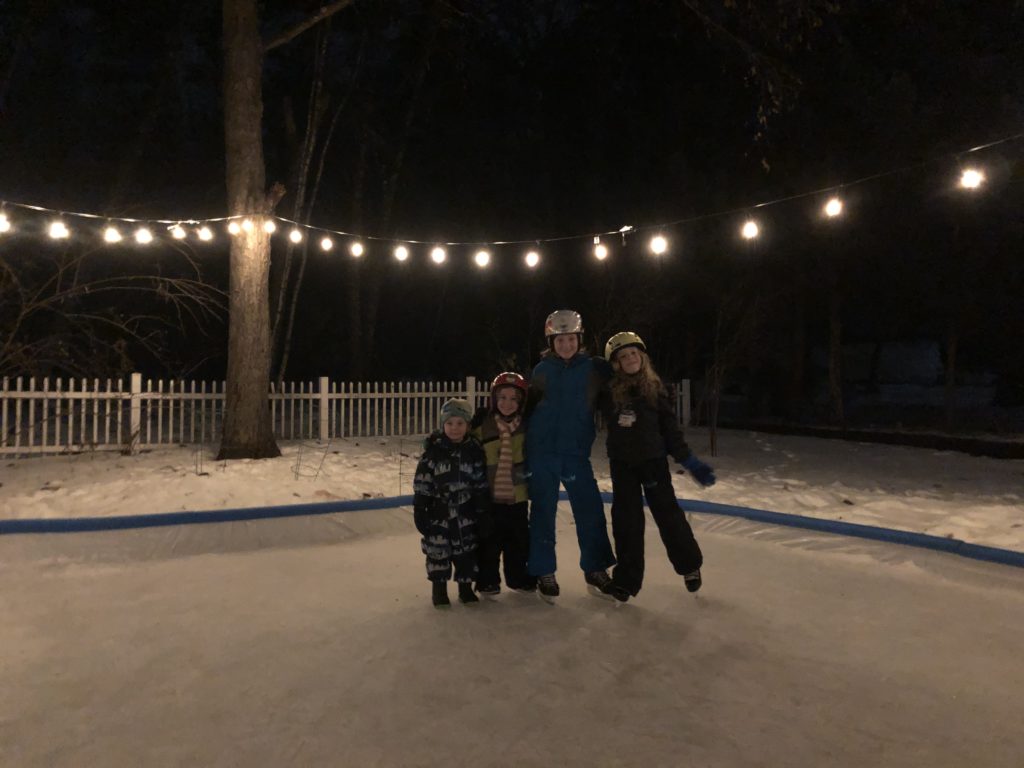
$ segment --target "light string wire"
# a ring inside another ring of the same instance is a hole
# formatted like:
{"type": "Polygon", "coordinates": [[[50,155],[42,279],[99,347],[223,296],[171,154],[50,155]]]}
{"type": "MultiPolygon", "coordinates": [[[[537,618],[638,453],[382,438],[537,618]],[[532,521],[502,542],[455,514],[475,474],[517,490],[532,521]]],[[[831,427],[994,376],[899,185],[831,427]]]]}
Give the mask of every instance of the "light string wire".
{"type": "Polygon", "coordinates": [[[75,217],[115,223],[167,225],[169,229],[178,226],[195,226],[225,222],[238,222],[246,219],[273,220],[312,232],[375,242],[400,243],[415,245],[475,246],[534,245],[613,236],[665,229],[686,224],[744,213],[791,201],[833,193],[875,180],[912,171],[1024,138],[1024,131],[963,150],[950,152],[904,166],[861,177],[857,179],[748,205],[710,212],[660,223],[635,226],[627,225],[619,229],[550,237],[504,240],[446,241],[366,235],[328,227],[302,223],[282,216],[253,213],[201,218],[135,218],[65,210],[8,200],[0,200],[0,215],[9,206],[64,217],[75,217]]]}

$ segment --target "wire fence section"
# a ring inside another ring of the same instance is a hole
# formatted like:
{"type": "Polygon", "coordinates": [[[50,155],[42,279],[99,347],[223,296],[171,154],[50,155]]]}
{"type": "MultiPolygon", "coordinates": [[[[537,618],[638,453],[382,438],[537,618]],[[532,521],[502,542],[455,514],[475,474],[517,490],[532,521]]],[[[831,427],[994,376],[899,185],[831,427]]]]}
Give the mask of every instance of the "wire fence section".
{"type": "MultiPolygon", "coordinates": [[[[124,379],[77,379],[21,377],[0,379],[0,455],[18,456],[114,449],[126,453],[164,445],[213,445],[220,441],[225,399],[225,382],[145,379],[137,372],[124,379]]],[[[281,440],[328,440],[334,438],[413,435],[422,435],[436,428],[441,404],[453,397],[467,398],[476,409],[489,401],[489,380],[474,377],[448,381],[332,382],[325,376],[315,381],[273,383],[269,389],[269,404],[274,435],[281,440]]],[[[688,424],[690,412],[689,380],[672,385],[681,423],[688,424]]]]}

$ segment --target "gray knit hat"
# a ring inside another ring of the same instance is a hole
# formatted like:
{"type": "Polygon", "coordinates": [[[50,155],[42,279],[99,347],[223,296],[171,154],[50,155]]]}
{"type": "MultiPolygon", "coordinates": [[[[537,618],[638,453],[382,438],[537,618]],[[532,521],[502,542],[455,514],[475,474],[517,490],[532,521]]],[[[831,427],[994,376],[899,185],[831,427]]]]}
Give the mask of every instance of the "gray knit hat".
{"type": "Polygon", "coordinates": [[[443,430],[444,425],[450,418],[461,417],[468,423],[472,420],[472,407],[468,401],[464,399],[453,398],[447,401],[441,406],[438,424],[439,428],[443,430]]]}

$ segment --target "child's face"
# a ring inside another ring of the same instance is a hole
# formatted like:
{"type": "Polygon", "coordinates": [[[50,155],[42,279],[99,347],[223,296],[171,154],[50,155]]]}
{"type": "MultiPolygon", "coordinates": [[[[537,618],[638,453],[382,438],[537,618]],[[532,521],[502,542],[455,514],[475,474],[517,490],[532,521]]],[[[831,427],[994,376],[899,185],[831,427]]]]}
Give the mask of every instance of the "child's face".
{"type": "Polygon", "coordinates": [[[507,417],[515,414],[519,407],[520,402],[519,395],[519,391],[514,387],[501,387],[495,394],[495,400],[497,409],[500,414],[507,417]]]}
{"type": "Polygon", "coordinates": [[[461,442],[464,438],[468,429],[468,423],[461,417],[453,417],[444,422],[444,432],[448,439],[455,443],[461,442]]]}
{"type": "Polygon", "coordinates": [[[558,357],[564,360],[569,360],[579,351],[579,340],[577,334],[562,334],[554,337],[553,347],[555,352],[558,357]]]}
{"type": "Polygon", "coordinates": [[[643,360],[639,349],[633,345],[620,350],[616,353],[615,360],[624,374],[631,375],[640,371],[643,360]]]}

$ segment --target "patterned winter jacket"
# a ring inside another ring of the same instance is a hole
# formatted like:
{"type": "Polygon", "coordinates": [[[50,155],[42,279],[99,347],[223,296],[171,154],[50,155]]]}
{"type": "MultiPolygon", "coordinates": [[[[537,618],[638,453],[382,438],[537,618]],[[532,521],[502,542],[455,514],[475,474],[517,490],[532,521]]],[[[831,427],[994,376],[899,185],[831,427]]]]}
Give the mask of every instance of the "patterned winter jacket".
{"type": "Polygon", "coordinates": [[[612,373],[610,365],[603,358],[587,356],[583,352],[566,361],[552,354],[542,359],[535,367],[530,380],[530,404],[536,403],[530,414],[526,443],[527,458],[531,461],[543,455],[568,455],[589,458],[596,432],[594,414],[599,394],[612,373]]]}
{"type": "Polygon", "coordinates": [[[461,443],[453,443],[441,432],[434,432],[425,441],[423,454],[418,464],[414,480],[414,519],[418,530],[425,536],[431,522],[447,521],[454,518],[458,520],[460,528],[465,523],[475,523],[487,509],[489,488],[487,482],[484,452],[479,442],[469,434],[461,443]]]}

